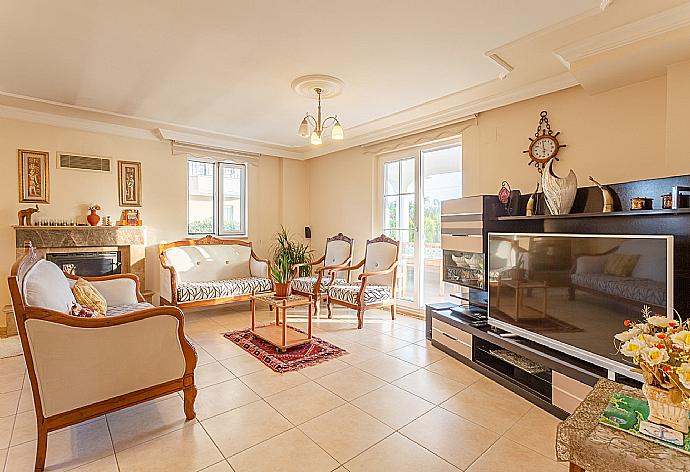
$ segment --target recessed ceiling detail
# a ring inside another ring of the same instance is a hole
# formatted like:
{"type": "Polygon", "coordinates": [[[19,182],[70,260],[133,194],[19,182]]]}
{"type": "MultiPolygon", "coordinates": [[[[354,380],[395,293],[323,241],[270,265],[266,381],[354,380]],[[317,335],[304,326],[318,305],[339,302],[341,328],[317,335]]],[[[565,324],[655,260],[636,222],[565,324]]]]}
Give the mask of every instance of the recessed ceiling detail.
{"type": "Polygon", "coordinates": [[[299,95],[305,97],[313,99],[317,99],[316,88],[321,90],[320,99],[327,99],[335,97],[342,93],[344,86],[344,82],[336,77],[325,75],[315,74],[313,75],[307,75],[299,77],[293,80],[291,84],[292,89],[299,95]]]}

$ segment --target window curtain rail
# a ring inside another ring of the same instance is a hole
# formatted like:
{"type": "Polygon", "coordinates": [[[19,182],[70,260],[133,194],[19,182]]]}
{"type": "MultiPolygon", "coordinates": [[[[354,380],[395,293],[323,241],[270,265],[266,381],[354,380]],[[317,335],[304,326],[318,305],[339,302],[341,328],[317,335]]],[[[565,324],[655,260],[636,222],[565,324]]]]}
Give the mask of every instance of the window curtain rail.
{"type": "Polygon", "coordinates": [[[171,140],[171,147],[172,155],[182,155],[188,157],[193,157],[210,158],[215,160],[258,165],[260,154],[256,153],[242,151],[207,145],[203,145],[189,142],[171,140]]]}

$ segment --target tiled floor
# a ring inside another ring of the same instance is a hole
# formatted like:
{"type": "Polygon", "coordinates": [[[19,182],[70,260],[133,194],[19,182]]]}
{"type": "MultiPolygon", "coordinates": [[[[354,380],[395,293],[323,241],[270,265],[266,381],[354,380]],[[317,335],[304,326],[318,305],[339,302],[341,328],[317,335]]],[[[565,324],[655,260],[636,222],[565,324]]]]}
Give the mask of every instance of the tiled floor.
{"type": "MultiPolygon", "coordinates": [[[[427,344],[422,321],[400,315],[394,323],[385,312],[368,311],[364,329],[357,331],[353,311],[335,309],[334,319],[315,322],[314,333],[348,350],[348,355],[296,372],[277,375],[220,335],[224,332],[248,327],[250,317],[244,304],[187,312],[187,332],[200,354],[195,378],[200,389],[196,403],[197,419],[186,423],[180,395],[172,395],[50,434],[46,469],[99,472],[186,471],[228,472],[288,471],[378,471],[564,471],[567,467],[554,461],[554,440],[557,419],[427,344]]],[[[8,472],[33,470],[36,440],[32,400],[22,358],[0,359],[0,462],[8,472]]],[[[304,314],[294,310],[291,324],[301,326],[304,314]]],[[[269,321],[273,314],[261,311],[261,319],[269,321]]]]}

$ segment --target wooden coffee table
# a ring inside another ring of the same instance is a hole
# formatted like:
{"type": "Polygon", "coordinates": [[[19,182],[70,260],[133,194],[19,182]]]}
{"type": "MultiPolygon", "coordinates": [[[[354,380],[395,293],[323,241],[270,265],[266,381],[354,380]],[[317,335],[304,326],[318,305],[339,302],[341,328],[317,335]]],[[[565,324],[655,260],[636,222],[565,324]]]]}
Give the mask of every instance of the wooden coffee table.
{"type": "Polygon", "coordinates": [[[312,307],[313,301],[311,296],[293,295],[286,298],[277,298],[274,293],[267,293],[265,294],[256,294],[251,296],[251,331],[253,335],[260,338],[276,347],[278,351],[283,352],[288,348],[304,344],[311,341],[312,337],[312,307]],[[287,330],[286,315],[287,309],[306,305],[308,308],[308,329],[307,334],[302,333],[293,329],[287,330]],[[255,327],[255,309],[257,301],[275,308],[275,324],[259,327],[255,327]]]}

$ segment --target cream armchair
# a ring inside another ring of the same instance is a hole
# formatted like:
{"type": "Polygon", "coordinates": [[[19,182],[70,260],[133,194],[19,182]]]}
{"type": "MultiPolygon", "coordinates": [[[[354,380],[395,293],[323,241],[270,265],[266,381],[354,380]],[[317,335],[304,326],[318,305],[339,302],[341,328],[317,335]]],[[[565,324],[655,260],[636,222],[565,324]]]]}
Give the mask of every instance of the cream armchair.
{"type": "Polygon", "coordinates": [[[396,309],[395,294],[399,249],[399,242],[384,235],[367,241],[366,245],[365,258],[354,266],[344,266],[333,268],[339,271],[350,271],[362,268],[363,272],[358,276],[358,283],[352,284],[333,285],[328,288],[327,296],[329,317],[331,316],[331,305],[336,304],[357,310],[358,328],[363,328],[364,311],[371,308],[390,307],[391,318],[395,319],[396,309]]]}
{"type": "Polygon", "coordinates": [[[324,256],[312,262],[293,265],[294,275],[292,282],[292,292],[307,296],[313,296],[315,313],[318,317],[320,310],[320,301],[327,298],[327,291],[330,286],[336,284],[344,284],[349,281],[349,272],[345,271],[345,278],[341,278],[332,270],[351,262],[354,239],[339,233],[337,235],[327,238],[324,256]],[[315,275],[302,277],[298,276],[301,267],[306,266],[314,267],[320,264],[324,266],[314,270],[315,275]]]}
{"type": "Polygon", "coordinates": [[[155,307],[145,302],[139,291],[137,276],[129,274],[88,278],[107,300],[109,308],[105,318],[80,318],[68,314],[75,300],[70,288],[70,281],[54,263],[39,258],[29,243],[25,255],[13,265],[9,279],[9,286],[33,395],[38,435],[35,470],[43,470],[46,456],[48,433],[131,405],[179,391],[184,393],[184,411],[187,419],[195,418],[194,403],[196,395],[194,372],[197,361],[196,352],[184,335],[184,316],[177,307],[155,307]]]}

